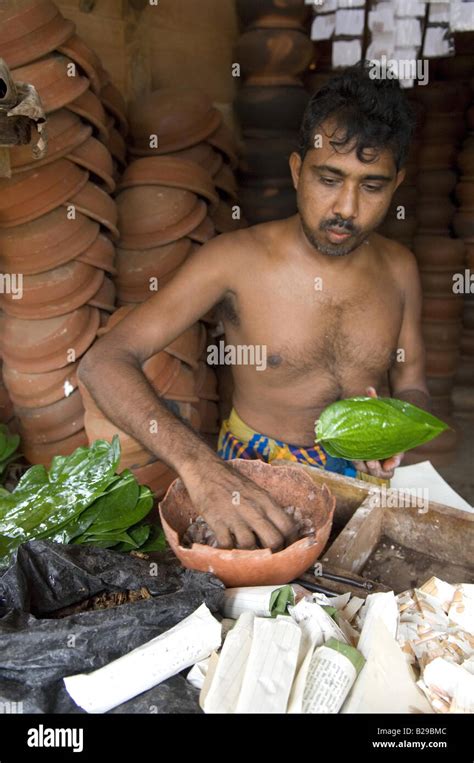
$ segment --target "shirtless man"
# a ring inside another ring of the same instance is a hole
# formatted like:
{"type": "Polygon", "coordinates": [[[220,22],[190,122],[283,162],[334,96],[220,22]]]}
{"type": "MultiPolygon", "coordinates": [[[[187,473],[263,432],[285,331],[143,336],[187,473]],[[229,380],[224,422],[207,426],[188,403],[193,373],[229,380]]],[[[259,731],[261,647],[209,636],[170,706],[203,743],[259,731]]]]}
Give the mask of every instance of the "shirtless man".
{"type": "MultiPolygon", "coordinates": [[[[427,408],[429,401],[424,375],[424,353],[420,327],[421,291],[415,257],[404,247],[373,232],[383,220],[395,191],[404,178],[403,164],[412,132],[412,118],[396,80],[372,80],[361,66],[338,76],[310,100],[302,125],[300,150],[291,155],[290,164],[300,213],[288,219],[258,225],[218,237],[205,244],[185,262],[171,282],[135,310],[92,347],[80,364],[79,376],[106,416],[180,474],[194,503],[213,530],[221,547],[253,548],[258,543],[274,550],[295,539],[293,523],[269,495],[231,468],[159,400],[140,369],[145,360],[168,345],[209,310],[220,303],[227,345],[263,345],[267,351],[267,368],[263,371],[249,365],[234,366],[234,407],[243,421],[258,433],[307,448],[314,444],[314,423],[323,409],[334,400],[367,394],[367,388],[377,388],[388,370],[392,396],[427,408]],[[231,500],[236,490],[240,495],[240,505],[231,500]],[[399,349],[404,350],[402,363],[396,360],[399,349]],[[149,424],[157,420],[157,434],[149,424]]],[[[401,461],[401,453],[384,462],[356,463],[358,469],[387,478],[401,461]]]]}

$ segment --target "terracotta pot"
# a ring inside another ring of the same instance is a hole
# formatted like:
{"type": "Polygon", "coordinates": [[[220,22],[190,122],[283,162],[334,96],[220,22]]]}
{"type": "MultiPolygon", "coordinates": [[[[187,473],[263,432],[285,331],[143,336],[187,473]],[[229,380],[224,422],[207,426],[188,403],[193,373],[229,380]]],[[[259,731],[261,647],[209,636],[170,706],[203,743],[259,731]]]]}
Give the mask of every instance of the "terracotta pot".
{"type": "Polygon", "coordinates": [[[191,241],[196,242],[203,244],[214,237],[216,234],[216,230],[212,219],[208,216],[193,230],[188,234],[188,237],[191,241]]]}
{"type": "Polygon", "coordinates": [[[20,300],[12,294],[6,294],[0,295],[0,305],[7,315],[27,319],[44,319],[64,315],[82,306],[96,293],[104,279],[103,271],[86,264],[73,260],[51,271],[23,277],[23,292],[20,300]]]}
{"type": "Polygon", "coordinates": [[[472,387],[467,385],[465,386],[456,386],[453,391],[452,401],[455,409],[470,414],[474,413],[474,391],[472,387]]]}
{"type": "Polygon", "coordinates": [[[120,244],[122,248],[133,249],[146,249],[171,243],[185,236],[204,220],[207,212],[206,204],[189,191],[159,186],[140,186],[122,191],[117,197],[120,233],[120,244]]]}
{"type": "Polygon", "coordinates": [[[462,355],[470,357],[470,356],[474,356],[474,329],[469,329],[465,328],[462,334],[460,347],[462,355]]]}
{"type": "Polygon", "coordinates": [[[98,412],[97,413],[86,409],[84,416],[84,424],[89,443],[99,439],[103,439],[111,442],[114,436],[118,434],[121,448],[121,455],[118,472],[128,468],[134,468],[143,466],[151,462],[155,457],[141,446],[139,442],[124,432],[98,412]]]}
{"type": "Polygon", "coordinates": [[[432,396],[443,396],[450,395],[454,385],[454,375],[449,376],[427,376],[426,379],[428,388],[432,396]]]}
{"type": "Polygon", "coordinates": [[[283,187],[269,185],[261,187],[240,186],[239,194],[243,211],[250,224],[255,224],[272,220],[286,218],[296,213],[296,194],[293,186],[283,187]]]}
{"type": "Polygon", "coordinates": [[[18,67],[29,63],[51,52],[65,41],[75,31],[73,22],[63,17],[54,3],[47,0],[31,0],[22,7],[15,3],[6,4],[0,12],[0,49],[4,60],[10,68],[18,67]]]}
{"type": "Polygon", "coordinates": [[[437,321],[422,321],[422,331],[425,344],[433,348],[449,348],[454,345],[458,345],[461,337],[462,325],[461,321],[447,321],[443,322],[437,321]]]}
{"type": "Polygon", "coordinates": [[[80,36],[73,34],[61,45],[57,47],[58,51],[76,63],[90,81],[90,87],[96,95],[99,95],[101,90],[101,83],[99,73],[101,66],[100,60],[96,53],[92,50],[80,36]]]}
{"type": "Polygon", "coordinates": [[[237,149],[235,137],[226,124],[223,121],[212,134],[207,137],[206,141],[223,155],[224,159],[229,163],[232,169],[236,169],[238,165],[237,149]]]}
{"type": "Polygon", "coordinates": [[[254,175],[262,178],[271,177],[281,177],[290,180],[291,176],[289,166],[289,156],[297,148],[298,135],[295,131],[284,136],[275,135],[274,131],[252,131],[251,135],[245,135],[245,153],[241,163],[241,171],[248,175],[254,175]]]}
{"type": "Polygon", "coordinates": [[[10,396],[15,405],[25,408],[48,406],[70,395],[77,387],[77,371],[78,361],[63,368],[45,373],[36,374],[19,372],[16,368],[6,365],[3,370],[5,382],[8,388],[10,396]]]}
{"type": "Polygon", "coordinates": [[[47,122],[48,147],[45,156],[40,159],[34,159],[30,145],[22,145],[10,147],[10,157],[13,174],[37,168],[54,161],[65,156],[86,142],[92,131],[90,125],[85,124],[75,115],[66,109],[61,109],[49,116],[47,122]]]}
{"type": "MultiPolygon", "coordinates": [[[[166,491],[170,485],[177,476],[175,472],[168,467],[167,465],[160,461],[153,461],[145,466],[132,469],[135,477],[140,485],[145,485],[151,489],[155,497],[159,498],[163,497],[166,491]]],[[[151,518],[146,521],[153,521],[152,516],[151,518]]]]}
{"type": "Polygon", "coordinates": [[[129,112],[132,143],[130,150],[133,155],[158,155],[187,148],[204,140],[216,130],[222,120],[220,112],[212,106],[212,102],[205,93],[197,90],[177,90],[164,88],[155,91],[130,104],[129,112]],[[150,148],[150,138],[153,134],[157,136],[159,145],[155,148],[150,148]]]}
{"type": "Polygon", "coordinates": [[[466,211],[462,209],[458,209],[453,218],[453,225],[456,235],[460,238],[474,242],[474,210],[466,211]]]}
{"type": "Polygon", "coordinates": [[[470,178],[474,177],[474,150],[472,146],[466,145],[467,141],[463,144],[463,149],[457,156],[457,165],[460,170],[462,175],[470,178]]]}
{"type": "Polygon", "coordinates": [[[456,158],[456,151],[454,146],[450,142],[445,144],[425,144],[421,146],[419,157],[419,167],[420,171],[437,170],[445,170],[454,167],[456,158]]]}
{"type": "Polygon", "coordinates": [[[474,302],[466,299],[464,300],[463,315],[463,326],[467,329],[474,329],[474,302]]]}
{"type": "Polygon", "coordinates": [[[456,372],[455,381],[456,385],[467,385],[474,386],[474,358],[467,356],[461,356],[458,365],[456,372]]]}
{"type": "Polygon", "coordinates": [[[461,182],[456,185],[456,197],[460,204],[463,210],[474,210],[474,178],[473,180],[461,182]]]}
{"type": "Polygon", "coordinates": [[[70,195],[64,205],[69,209],[73,206],[76,211],[84,214],[103,225],[114,240],[118,240],[120,236],[117,226],[118,218],[118,210],[115,201],[103,189],[91,182],[87,182],[84,186],[78,193],[70,195]]]}
{"type": "Polygon", "coordinates": [[[53,458],[57,455],[70,455],[79,447],[83,447],[88,445],[88,439],[85,430],[81,430],[66,438],[55,442],[38,444],[30,441],[27,435],[23,435],[22,442],[22,450],[23,454],[30,464],[42,464],[48,469],[53,458]]]}
{"type": "Polygon", "coordinates": [[[219,431],[219,409],[217,403],[200,398],[198,406],[201,420],[200,431],[206,434],[217,434],[219,431]]]}
{"type": "Polygon", "coordinates": [[[23,372],[40,373],[62,368],[81,357],[94,340],[99,323],[99,315],[98,310],[85,306],[63,316],[41,320],[23,320],[7,316],[0,317],[0,350],[6,363],[23,372]]]}
{"type": "Polygon", "coordinates": [[[431,396],[431,412],[436,416],[442,419],[451,415],[453,411],[453,404],[452,400],[451,395],[447,395],[443,396],[431,396]]]}
{"type": "Polygon", "coordinates": [[[0,179],[0,228],[6,228],[28,222],[37,218],[56,208],[67,199],[80,191],[86,185],[88,176],[86,172],[65,159],[59,159],[51,164],[32,170],[15,175],[10,179],[0,179]]]}
{"type": "Polygon", "coordinates": [[[107,147],[92,136],[81,145],[69,153],[67,158],[82,167],[88,170],[92,175],[91,179],[97,184],[104,185],[107,192],[113,193],[116,187],[116,184],[113,178],[114,169],[112,156],[107,147]]]}
{"type": "Polygon", "coordinates": [[[440,236],[421,235],[414,238],[414,252],[420,267],[432,270],[439,270],[453,272],[458,268],[463,266],[465,249],[463,242],[459,240],[440,236]]]}
{"type": "Polygon", "coordinates": [[[99,288],[93,296],[89,299],[88,304],[92,307],[109,312],[113,312],[115,309],[116,293],[114,282],[105,275],[99,288]]]}
{"type": "Polygon", "coordinates": [[[166,352],[162,351],[155,354],[145,361],[142,367],[143,372],[159,396],[164,396],[169,390],[174,381],[180,373],[181,363],[179,360],[166,352]]]}
{"type": "Polygon", "coordinates": [[[97,96],[90,90],[87,90],[78,97],[68,103],[68,108],[73,112],[92,125],[95,130],[97,137],[107,143],[109,139],[109,132],[106,126],[106,115],[101,102],[97,96]]]}
{"type": "Polygon", "coordinates": [[[465,263],[468,269],[474,270],[474,239],[471,241],[465,241],[466,253],[465,259],[465,263]]]}
{"type": "Polygon", "coordinates": [[[199,512],[191,503],[183,483],[179,479],[172,483],[159,507],[162,525],[170,546],[185,567],[207,572],[211,570],[228,587],[286,584],[296,578],[312,565],[323,551],[329,536],[336,501],[326,486],[316,486],[309,476],[301,470],[290,466],[271,466],[261,461],[234,460],[228,463],[268,492],[281,507],[297,505],[305,516],[311,517],[316,529],[316,538],[305,538],[297,541],[284,550],[274,553],[268,549],[249,551],[237,549],[225,550],[194,543],[191,549],[180,546],[181,540],[190,523],[196,519],[199,512]]]}
{"type": "Polygon", "coordinates": [[[193,368],[198,369],[199,365],[198,361],[202,353],[206,340],[206,331],[204,326],[200,321],[194,324],[170,344],[165,349],[167,353],[186,363],[193,368]]]}
{"type": "Polygon", "coordinates": [[[281,74],[296,76],[304,71],[313,59],[313,43],[303,31],[288,29],[257,28],[245,31],[238,39],[234,52],[234,59],[239,62],[242,76],[246,77],[250,75],[277,75],[281,74]]]}
{"type": "Polygon", "coordinates": [[[120,307],[114,311],[114,313],[110,315],[107,315],[107,320],[105,324],[98,330],[97,335],[102,336],[112,329],[116,325],[132,311],[135,307],[135,305],[131,305],[128,307],[120,307]]]}
{"type": "Polygon", "coordinates": [[[65,208],[61,206],[33,221],[0,231],[0,271],[20,273],[27,275],[45,272],[72,260],[93,245],[99,233],[99,225],[78,212],[74,219],[68,219],[65,208]]]}
{"type": "Polygon", "coordinates": [[[301,76],[281,75],[273,75],[269,74],[255,75],[257,74],[247,76],[245,82],[246,86],[264,87],[279,86],[292,87],[301,85],[301,76]]]}
{"type": "Polygon", "coordinates": [[[243,129],[275,129],[276,124],[283,130],[299,130],[304,110],[309,96],[303,86],[279,86],[261,87],[248,85],[243,85],[239,90],[234,104],[237,117],[243,129]]]}
{"type": "Polygon", "coordinates": [[[200,360],[198,369],[195,376],[196,382],[196,393],[199,398],[214,401],[218,401],[219,397],[217,393],[217,378],[214,370],[204,362],[200,360]]]}
{"type": "Polygon", "coordinates": [[[160,285],[162,277],[173,271],[183,263],[188,256],[191,246],[188,239],[181,239],[169,245],[141,251],[117,249],[117,267],[118,275],[117,279],[118,295],[122,301],[138,302],[145,301],[156,291],[154,279],[158,279],[158,289],[160,285]]]}
{"type": "Polygon", "coordinates": [[[127,164],[126,151],[126,145],[123,138],[115,128],[111,128],[109,131],[108,147],[113,157],[123,170],[127,164]]]}
{"type": "Polygon", "coordinates": [[[434,118],[427,118],[423,126],[423,141],[426,143],[443,143],[448,142],[457,143],[463,136],[465,131],[464,120],[464,114],[459,111],[447,113],[437,113],[434,118]]]}
{"type": "Polygon", "coordinates": [[[419,202],[416,209],[416,215],[419,232],[427,232],[442,235],[448,230],[453,218],[456,207],[447,199],[434,199],[427,202],[419,202]]]}
{"type": "Polygon", "coordinates": [[[420,171],[417,176],[417,190],[423,199],[434,197],[446,197],[452,192],[456,184],[457,176],[454,171],[447,169],[440,169],[438,170],[432,170],[420,171]]]}
{"type": "Polygon", "coordinates": [[[80,393],[77,389],[69,395],[50,405],[37,408],[28,408],[16,407],[15,411],[20,423],[20,431],[22,435],[26,433],[30,443],[45,443],[65,439],[83,428],[83,420],[84,410],[80,393]]]}
{"type": "Polygon", "coordinates": [[[196,145],[181,151],[169,152],[166,156],[171,159],[184,159],[198,164],[202,169],[206,170],[209,175],[214,176],[218,171],[222,165],[223,161],[223,156],[217,151],[207,142],[201,142],[196,145]]]}
{"type": "Polygon", "coordinates": [[[274,26],[301,25],[305,20],[308,15],[309,9],[302,4],[299,0],[262,0],[257,4],[252,0],[237,0],[236,5],[238,15],[242,24],[246,27],[251,24],[258,25],[264,22],[265,26],[269,25],[274,26]]]}
{"type": "Polygon", "coordinates": [[[48,113],[58,110],[81,96],[89,88],[89,80],[80,74],[75,65],[68,57],[57,54],[56,53],[27,65],[13,70],[12,75],[15,82],[24,82],[34,85],[41,99],[44,110],[48,113]],[[68,73],[75,70],[75,74],[68,73]]]}
{"type": "Polygon", "coordinates": [[[238,202],[238,190],[236,180],[234,174],[228,165],[223,165],[219,171],[215,174],[214,181],[215,185],[221,197],[231,202],[233,201],[238,202]]]}
{"type": "Polygon", "coordinates": [[[234,208],[224,200],[222,198],[216,211],[212,212],[210,216],[217,232],[218,233],[232,232],[242,227],[242,223],[241,219],[234,219],[234,208]]]}
{"type": "Polygon", "coordinates": [[[100,90],[100,98],[105,109],[113,116],[119,131],[125,138],[128,132],[128,123],[126,115],[127,109],[125,101],[120,91],[110,81],[100,90]]]}
{"type": "Polygon", "coordinates": [[[193,369],[180,361],[179,371],[173,379],[169,389],[161,395],[166,399],[192,403],[198,403],[199,399],[196,393],[196,384],[193,369]]]}
{"type": "Polygon", "coordinates": [[[115,266],[115,247],[108,237],[102,234],[99,234],[89,248],[78,257],[77,260],[105,271],[114,276],[118,273],[115,266]]]}
{"type": "Polygon", "coordinates": [[[426,374],[433,376],[452,376],[456,370],[459,357],[459,349],[458,347],[446,349],[440,347],[436,348],[426,347],[426,374]]]}
{"type": "Polygon", "coordinates": [[[423,320],[445,321],[446,320],[450,321],[460,319],[462,315],[463,305],[463,300],[457,295],[453,295],[449,297],[433,296],[423,296],[422,316],[423,320]]]}
{"type": "Polygon", "coordinates": [[[450,296],[453,292],[453,279],[454,271],[446,271],[422,269],[420,273],[421,282],[424,294],[430,295],[450,296]]]}
{"type": "Polygon", "coordinates": [[[210,203],[212,209],[216,208],[219,200],[214,185],[214,181],[208,172],[194,162],[187,160],[173,159],[163,156],[138,159],[129,164],[124,173],[119,186],[120,191],[128,188],[140,186],[154,186],[176,188],[191,191],[210,203]]]}

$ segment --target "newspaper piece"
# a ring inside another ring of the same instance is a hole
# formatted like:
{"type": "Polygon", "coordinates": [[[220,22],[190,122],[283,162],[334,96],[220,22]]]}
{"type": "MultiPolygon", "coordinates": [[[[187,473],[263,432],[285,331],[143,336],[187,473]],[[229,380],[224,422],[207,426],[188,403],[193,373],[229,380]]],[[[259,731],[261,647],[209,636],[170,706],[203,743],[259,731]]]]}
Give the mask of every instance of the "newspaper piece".
{"type": "Polygon", "coordinates": [[[249,654],[251,649],[254,623],[254,615],[250,611],[241,615],[234,627],[228,634],[222,648],[212,681],[203,704],[203,708],[206,713],[235,713],[249,654]]]}

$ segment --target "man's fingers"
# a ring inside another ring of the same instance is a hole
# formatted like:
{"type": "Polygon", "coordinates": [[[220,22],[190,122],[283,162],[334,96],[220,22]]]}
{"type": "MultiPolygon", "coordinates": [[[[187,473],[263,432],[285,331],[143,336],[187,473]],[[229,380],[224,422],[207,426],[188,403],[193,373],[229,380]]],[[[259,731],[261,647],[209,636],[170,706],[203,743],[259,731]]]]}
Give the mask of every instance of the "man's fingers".
{"type": "Polygon", "coordinates": [[[298,530],[295,522],[279,507],[271,505],[267,512],[268,516],[283,536],[286,541],[286,545],[289,545],[297,540],[298,540],[298,530]]]}
{"type": "Polygon", "coordinates": [[[399,453],[401,454],[396,454],[383,462],[383,469],[389,471],[396,469],[401,463],[404,457],[404,453],[399,453]]]}
{"type": "Polygon", "coordinates": [[[357,470],[366,473],[368,473],[368,469],[365,461],[359,461],[353,460],[355,461],[351,461],[357,470]]]}
{"type": "Polygon", "coordinates": [[[235,539],[235,544],[232,544],[235,548],[247,550],[253,550],[257,548],[257,542],[254,534],[249,526],[243,522],[236,520],[232,526],[232,533],[235,539]]]}
{"type": "Polygon", "coordinates": [[[377,397],[377,393],[375,388],[371,386],[368,386],[366,390],[367,396],[372,397],[377,397]]]}

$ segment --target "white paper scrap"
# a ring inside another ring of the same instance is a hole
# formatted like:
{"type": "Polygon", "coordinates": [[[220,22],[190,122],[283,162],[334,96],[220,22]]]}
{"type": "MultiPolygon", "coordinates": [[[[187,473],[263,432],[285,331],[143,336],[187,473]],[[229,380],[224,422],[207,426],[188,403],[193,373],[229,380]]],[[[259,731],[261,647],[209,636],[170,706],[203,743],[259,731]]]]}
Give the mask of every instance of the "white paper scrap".
{"type": "Polygon", "coordinates": [[[364,30],[364,10],[338,10],[336,13],[335,35],[342,35],[353,36],[362,35],[364,30]]]}
{"type": "Polygon", "coordinates": [[[381,619],[391,636],[395,639],[397,634],[399,614],[396,598],[393,591],[370,594],[360,612],[360,618],[362,625],[361,635],[358,644],[358,649],[367,660],[371,649],[374,636],[374,623],[381,619]]]}
{"type": "Polygon", "coordinates": [[[336,41],[333,43],[332,58],[332,62],[333,68],[344,67],[354,65],[362,58],[362,48],[360,39],[357,38],[351,41],[336,41]]]}
{"type": "Polygon", "coordinates": [[[68,692],[77,705],[91,713],[104,713],[149,689],[208,656],[221,645],[221,626],[204,603],[196,611],[172,628],[164,633],[105,666],[88,674],[81,674],[65,677],[64,682],[68,692]]]}
{"type": "Polygon", "coordinates": [[[336,20],[336,16],[333,12],[332,14],[322,15],[318,15],[314,18],[311,29],[311,34],[310,36],[313,41],[327,40],[332,38],[334,32],[336,20]]]}
{"type": "Polygon", "coordinates": [[[245,672],[236,711],[238,713],[286,713],[288,700],[296,669],[301,637],[300,628],[289,617],[280,616],[275,619],[255,618],[252,645],[245,672]]]}
{"type": "Polygon", "coordinates": [[[203,704],[203,708],[206,713],[231,713],[235,712],[252,643],[254,616],[250,611],[241,615],[233,629],[228,634],[223,646],[212,681],[203,704]]]}
{"type": "Polygon", "coordinates": [[[427,489],[428,500],[433,501],[464,510],[473,512],[474,508],[457,493],[441,476],[429,461],[425,461],[414,465],[398,467],[395,471],[394,475],[391,479],[391,487],[397,489],[402,488],[416,495],[420,489],[427,489]]]}
{"type": "Polygon", "coordinates": [[[254,615],[260,617],[271,617],[270,604],[271,595],[275,591],[283,586],[273,585],[275,586],[262,586],[229,588],[225,591],[222,611],[225,617],[236,619],[244,612],[253,612],[254,615]]]}
{"type": "Polygon", "coordinates": [[[423,673],[423,681],[426,686],[436,694],[447,695],[453,700],[450,710],[455,712],[470,713],[474,713],[474,676],[462,667],[445,659],[438,657],[430,662],[426,667],[423,673]]]}

